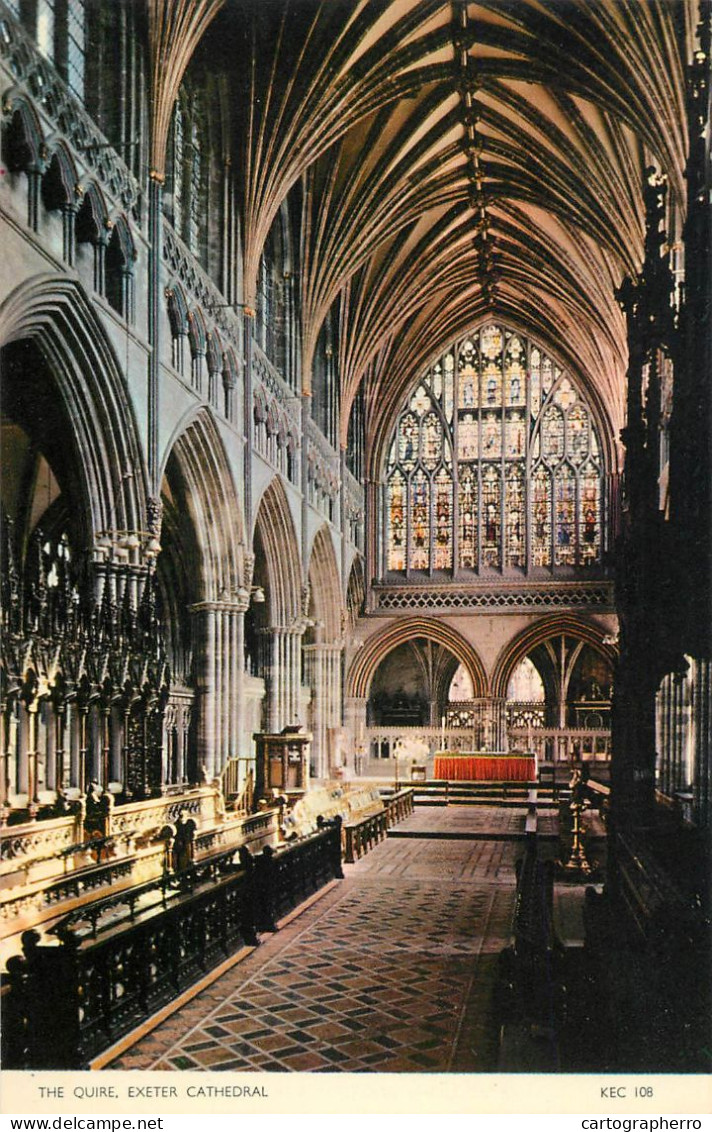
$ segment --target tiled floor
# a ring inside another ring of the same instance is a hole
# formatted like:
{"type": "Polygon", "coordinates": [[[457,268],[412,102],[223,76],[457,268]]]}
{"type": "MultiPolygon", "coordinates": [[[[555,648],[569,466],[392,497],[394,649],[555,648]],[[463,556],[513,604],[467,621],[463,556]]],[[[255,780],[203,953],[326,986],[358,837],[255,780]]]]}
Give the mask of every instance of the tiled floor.
{"type": "MultiPolygon", "coordinates": [[[[110,1064],[114,1069],[431,1072],[487,1070],[494,1069],[495,1031],[490,1010],[499,954],[508,941],[514,895],[514,862],[522,847],[505,841],[419,839],[386,841],[346,872],[346,878],[277,934],[264,937],[260,947],[110,1064]]],[[[467,807],[449,807],[449,820],[458,830],[484,815],[467,807]]],[[[417,813],[419,830],[432,817],[437,828],[443,830],[442,810],[417,813]]]]}

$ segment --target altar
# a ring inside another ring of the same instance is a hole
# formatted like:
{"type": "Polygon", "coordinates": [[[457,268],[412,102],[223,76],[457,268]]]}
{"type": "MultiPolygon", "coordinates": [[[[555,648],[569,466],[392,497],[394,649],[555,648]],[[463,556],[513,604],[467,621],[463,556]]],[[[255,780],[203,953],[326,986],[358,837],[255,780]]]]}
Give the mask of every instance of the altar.
{"type": "Polygon", "coordinates": [[[474,752],[455,752],[443,751],[436,753],[434,760],[434,778],[455,781],[534,781],[536,777],[536,757],[532,755],[505,754],[474,752]]]}

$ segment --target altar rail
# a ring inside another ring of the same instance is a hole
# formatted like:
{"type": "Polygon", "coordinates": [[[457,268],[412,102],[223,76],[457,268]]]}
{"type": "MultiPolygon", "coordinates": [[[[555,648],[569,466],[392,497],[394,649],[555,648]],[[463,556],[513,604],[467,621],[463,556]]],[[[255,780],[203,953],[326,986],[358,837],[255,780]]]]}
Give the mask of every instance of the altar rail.
{"type": "Polygon", "coordinates": [[[8,960],[7,990],[3,997],[3,1063],[6,1068],[43,1069],[74,1069],[86,1067],[93,1057],[174,998],[243,945],[255,945],[258,930],[274,930],[278,919],[330,880],[341,876],[340,823],[335,821],[308,838],[277,851],[266,850],[254,859],[244,850],[237,865],[226,855],[201,865],[175,893],[160,884],[153,884],[149,909],[138,912],[128,893],[117,900],[128,905],[129,919],[117,926],[113,920],[96,937],[81,938],[73,929],[73,921],[65,921],[61,944],[42,944],[36,931],[24,933],[23,954],[8,960]]]}

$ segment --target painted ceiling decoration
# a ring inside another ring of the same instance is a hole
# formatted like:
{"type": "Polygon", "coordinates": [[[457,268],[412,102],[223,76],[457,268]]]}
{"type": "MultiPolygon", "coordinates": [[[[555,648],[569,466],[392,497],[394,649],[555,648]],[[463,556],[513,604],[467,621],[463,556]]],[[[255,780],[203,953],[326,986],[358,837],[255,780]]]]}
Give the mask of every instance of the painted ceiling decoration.
{"type": "Polygon", "coordinates": [[[624,418],[625,332],[615,293],[625,275],[639,269],[643,253],[643,186],[651,168],[668,180],[674,229],[681,230],[685,157],[684,62],[695,42],[695,6],[687,0],[671,3],[624,0],[372,0],[342,3],[293,0],[283,5],[244,3],[245,35],[249,42],[241,125],[246,303],[254,296],[262,247],[283,199],[301,181],[303,215],[301,281],[304,332],[301,357],[306,392],[319,329],[332,303],[341,302],[342,444],[346,443],[349,408],[361,383],[365,386],[370,444],[383,448],[398,406],[420,372],[444,345],[493,314],[539,340],[582,380],[617,434],[624,418]]]}

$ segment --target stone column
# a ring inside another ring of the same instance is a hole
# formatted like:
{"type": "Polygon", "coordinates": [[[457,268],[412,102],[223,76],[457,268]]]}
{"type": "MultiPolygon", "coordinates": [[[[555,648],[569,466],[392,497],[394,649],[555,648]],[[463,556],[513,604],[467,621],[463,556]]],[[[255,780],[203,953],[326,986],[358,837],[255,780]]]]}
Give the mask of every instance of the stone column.
{"type": "Polygon", "coordinates": [[[301,639],[304,627],[300,624],[289,628],[281,627],[272,627],[264,630],[268,645],[269,660],[268,665],[268,706],[267,725],[269,730],[274,733],[293,723],[298,719],[300,710],[301,668],[301,639]]]}
{"type": "Polygon", "coordinates": [[[15,793],[15,784],[17,780],[16,766],[17,756],[18,722],[16,700],[8,701],[3,705],[2,731],[2,773],[0,777],[0,805],[8,804],[11,793],[15,793]]]}
{"type": "MultiPolygon", "coordinates": [[[[233,603],[229,612],[229,642],[230,674],[228,742],[229,757],[247,758],[252,754],[252,744],[244,750],[245,718],[244,619],[249,601],[249,591],[238,591],[237,600],[233,603]]],[[[246,774],[247,763],[239,763],[239,780],[241,786],[246,774]]]]}
{"type": "Polygon", "coordinates": [[[75,260],[75,237],[76,215],[78,210],[77,203],[81,195],[80,185],[75,187],[75,200],[64,204],[61,208],[63,233],[63,257],[68,267],[73,267],[75,260]]]}
{"type": "Polygon", "coordinates": [[[329,749],[329,735],[330,729],[338,727],[340,723],[340,647],[333,644],[323,644],[318,646],[320,653],[320,692],[321,696],[320,715],[320,724],[322,731],[321,745],[323,758],[323,774],[328,777],[333,770],[329,749]]]}
{"type": "Polygon", "coordinates": [[[244,362],[242,395],[243,399],[243,427],[244,437],[243,460],[244,498],[243,504],[245,528],[247,532],[252,531],[252,467],[253,445],[253,380],[252,373],[254,312],[246,307],[244,311],[243,328],[244,362]]]}
{"type": "Polygon", "coordinates": [[[211,779],[215,773],[215,711],[216,697],[215,674],[216,614],[214,604],[205,602],[193,606],[191,610],[196,622],[195,638],[198,661],[196,706],[199,713],[197,734],[198,744],[198,762],[199,770],[205,769],[206,775],[211,779]]]}
{"type": "Polygon", "coordinates": [[[38,791],[38,751],[37,747],[38,731],[38,699],[33,699],[26,707],[28,722],[28,734],[26,758],[27,762],[27,786],[28,802],[30,807],[39,802],[38,791]]]}
{"type": "Polygon", "coordinates": [[[498,752],[506,752],[508,749],[508,739],[506,721],[506,700],[498,698],[493,698],[491,711],[492,721],[492,740],[493,744],[492,749],[498,752]]]}
{"type": "Polygon", "coordinates": [[[371,583],[374,579],[378,579],[385,573],[386,555],[387,551],[384,544],[382,519],[385,514],[385,499],[382,501],[383,485],[372,481],[367,481],[365,485],[365,559],[366,589],[369,596],[368,601],[370,607],[372,603],[371,595],[371,583]],[[379,507],[383,501],[383,510],[379,507]]]}
{"type": "Polygon", "coordinates": [[[266,720],[266,727],[268,731],[273,733],[279,729],[279,722],[281,718],[281,707],[280,698],[281,690],[280,641],[284,631],[279,628],[267,628],[263,631],[264,661],[262,669],[266,682],[267,705],[266,720]]]}
{"type": "Polygon", "coordinates": [[[363,698],[349,698],[344,701],[344,725],[354,757],[354,768],[358,774],[365,769],[365,763],[369,758],[368,742],[366,732],[366,716],[367,700],[363,698]]]}
{"type": "MultiPolygon", "coordinates": [[[[205,351],[202,347],[198,348],[193,346],[191,349],[191,385],[202,395],[204,395],[203,382],[203,377],[205,365],[205,351]]],[[[208,393],[208,399],[210,399],[210,387],[208,393]]],[[[209,376],[209,386],[210,384],[210,374],[209,376]]]]}
{"type": "Polygon", "coordinates": [[[241,755],[241,730],[244,713],[244,614],[248,603],[244,596],[195,605],[192,611],[198,619],[198,654],[201,660],[198,682],[202,693],[199,699],[200,716],[198,729],[199,763],[205,766],[209,777],[219,774],[229,758],[241,755]]]}
{"type": "Polygon", "coordinates": [[[162,198],[164,177],[162,173],[154,169],[149,174],[148,228],[149,242],[148,314],[148,333],[150,349],[148,368],[147,409],[148,433],[148,467],[151,486],[154,493],[158,494],[160,473],[159,464],[159,408],[160,340],[161,263],[162,253],[162,198]]]}
{"type": "Polygon", "coordinates": [[[220,401],[219,393],[221,385],[221,360],[210,351],[207,355],[208,383],[208,391],[207,395],[209,403],[219,410],[222,410],[225,406],[221,406],[220,401]]]}
{"type": "Polygon", "coordinates": [[[305,669],[306,681],[311,690],[312,697],[310,729],[313,735],[312,744],[312,760],[317,778],[325,778],[326,754],[326,730],[324,720],[323,655],[322,646],[316,644],[304,645],[305,669]]]}
{"type": "Polygon", "coordinates": [[[289,725],[299,719],[301,706],[301,644],[300,637],[292,628],[287,636],[288,682],[288,689],[285,725],[289,725]]]}

